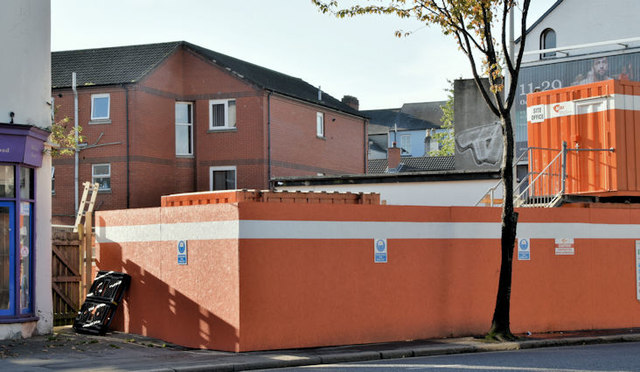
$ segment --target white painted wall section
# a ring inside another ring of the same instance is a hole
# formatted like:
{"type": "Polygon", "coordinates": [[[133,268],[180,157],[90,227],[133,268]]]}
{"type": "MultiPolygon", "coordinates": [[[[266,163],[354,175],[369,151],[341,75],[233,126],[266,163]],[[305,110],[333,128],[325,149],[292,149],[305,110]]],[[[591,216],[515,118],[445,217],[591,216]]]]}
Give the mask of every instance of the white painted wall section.
{"type": "MultiPolygon", "coordinates": [[[[546,17],[533,29],[528,34],[524,51],[534,51],[540,49],[540,37],[543,31],[550,27],[556,32],[556,47],[565,47],[613,40],[640,37],[640,24],[637,20],[637,16],[640,12],[640,0],[617,0],[613,1],[593,0],[564,0],[555,10],[546,17]]],[[[591,53],[624,49],[623,45],[613,45],[570,51],[570,55],[591,53]]],[[[523,62],[539,60],[539,55],[525,55],[523,62]]],[[[636,43],[628,47],[639,47],[640,43],[636,43]]],[[[530,19],[532,24],[536,19],[530,19]]]]}
{"type": "Polygon", "coordinates": [[[369,193],[373,192],[381,194],[381,201],[385,201],[389,205],[447,206],[474,206],[485,194],[488,190],[499,182],[496,178],[487,180],[444,181],[432,182],[373,183],[367,184],[332,185],[302,186],[277,186],[276,189],[280,191],[349,192],[357,193],[362,192],[369,193]]]}
{"type": "Polygon", "coordinates": [[[50,54],[50,0],[3,0],[0,12],[0,37],[2,48],[2,58],[0,58],[0,73],[2,77],[0,89],[0,122],[9,123],[10,119],[9,112],[15,112],[14,123],[27,124],[46,128],[50,126],[51,73],[50,54]]]}

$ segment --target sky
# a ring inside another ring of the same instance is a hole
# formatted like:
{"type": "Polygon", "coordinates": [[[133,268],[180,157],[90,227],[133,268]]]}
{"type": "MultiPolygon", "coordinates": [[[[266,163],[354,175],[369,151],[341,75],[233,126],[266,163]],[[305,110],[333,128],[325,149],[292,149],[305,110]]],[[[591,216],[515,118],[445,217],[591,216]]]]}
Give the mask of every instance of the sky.
{"type": "MultiPolygon", "coordinates": [[[[96,48],[175,41],[182,40],[302,79],[339,99],[348,94],[359,99],[361,109],[397,108],[406,103],[446,100],[451,80],[471,77],[469,64],[452,37],[443,35],[438,27],[421,24],[416,21],[389,16],[372,15],[341,19],[320,13],[310,0],[113,0],[107,1],[87,0],[51,0],[52,15],[51,46],[53,51],[96,48]],[[394,37],[395,30],[412,31],[411,35],[403,38],[394,37]]],[[[532,0],[528,24],[534,23],[556,0],[532,0]]]]}

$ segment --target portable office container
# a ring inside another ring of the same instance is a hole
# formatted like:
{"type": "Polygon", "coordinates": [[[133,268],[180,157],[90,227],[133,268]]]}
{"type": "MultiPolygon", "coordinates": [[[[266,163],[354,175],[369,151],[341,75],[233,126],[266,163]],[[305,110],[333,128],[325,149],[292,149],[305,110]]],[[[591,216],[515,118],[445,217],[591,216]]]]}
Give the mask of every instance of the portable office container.
{"type": "MultiPolygon", "coordinates": [[[[528,138],[530,148],[529,161],[529,169],[532,178],[541,173],[549,177],[557,172],[561,172],[562,167],[546,167],[555,160],[561,164],[563,142],[567,143],[565,194],[575,194],[599,196],[640,196],[640,176],[637,170],[640,163],[640,82],[608,80],[594,83],[528,94],[527,101],[528,138]]],[[[541,192],[541,186],[533,186],[537,194],[541,192]]],[[[561,176],[554,179],[561,180],[561,176]]]]}

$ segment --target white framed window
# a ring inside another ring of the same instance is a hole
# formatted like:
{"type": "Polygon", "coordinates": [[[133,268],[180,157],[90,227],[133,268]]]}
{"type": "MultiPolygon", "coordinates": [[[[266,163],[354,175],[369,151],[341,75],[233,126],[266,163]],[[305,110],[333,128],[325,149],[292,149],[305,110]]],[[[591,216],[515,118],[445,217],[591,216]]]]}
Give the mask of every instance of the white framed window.
{"type": "Polygon", "coordinates": [[[324,137],[325,133],[324,116],[325,115],[321,112],[317,112],[316,119],[316,135],[319,137],[324,137]]]}
{"type": "MultiPolygon", "coordinates": [[[[554,30],[549,27],[542,32],[540,40],[540,49],[551,49],[556,48],[556,34],[554,30]]],[[[542,59],[548,58],[552,58],[556,56],[556,52],[548,52],[541,55],[542,59]]]]}
{"type": "Polygon", "coordinates": [[[175,147],[176,155],[193,155],[193,108],[192,103],[186,102],[175,102],[175,147]]]}
{"type": "Polygon", "coordinates": [[[106,93],[107,94],[91,94],[91,120],[108,120],[110,117],[110,94],[106,93]]]}
{"type": "Polygon", "coordinates": [[[51,193],[54,194],[55,194],[55,166],[51,166],[51,193]]]}
{"type": "Polygon", "coordinates": [[[210,184],[209,188],[211,191],[220,190],[231,190],[236,189],[237,182],[236,171],[236,166],[212,166],[209,171],[210,175],[210,184]]]}
{"type": "Polygon", "coordinates": [[[209,119],[210,117],[209,129],[212,130],[229,129],[236,128],[236,100],[232,99],[226,100],[209,100],[209,119]]]}
{"type": "Polygon", "coordinates": [[[401,154],[404,155],[410,155],[411,153],[411,135],[401,135],[400,138],[400,142],[401,154]]]}
{"type": "Polygon", "coordinates": [[[98,191],[110,191],[111,189],[110,183],[111,171],[110,164],[92,164],[92,183],[99,183],[98,191]]]}

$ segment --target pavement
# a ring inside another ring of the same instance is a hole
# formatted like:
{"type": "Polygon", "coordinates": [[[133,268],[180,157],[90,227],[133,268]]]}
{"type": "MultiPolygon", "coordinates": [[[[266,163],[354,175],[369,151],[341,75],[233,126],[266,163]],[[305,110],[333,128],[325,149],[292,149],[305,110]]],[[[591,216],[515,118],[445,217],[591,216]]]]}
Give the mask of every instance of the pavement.
{"type": "Polygon", "coordinates": [[[640,328],[518,335],[520,340],[513,342],[488,342],[480,338],[469,337],[422,340],[358,345],[238,353],[186,348],[148,337],[111,331],[104,336],[77,334],[69,327],[56,327],[52,335],[0,341],[0,371],[192,371],[236,371],[281,368],[310,365],[326,364],[464,353],[502,351],[535,348],[622,342],[640,342],[640,328]]]}

